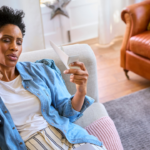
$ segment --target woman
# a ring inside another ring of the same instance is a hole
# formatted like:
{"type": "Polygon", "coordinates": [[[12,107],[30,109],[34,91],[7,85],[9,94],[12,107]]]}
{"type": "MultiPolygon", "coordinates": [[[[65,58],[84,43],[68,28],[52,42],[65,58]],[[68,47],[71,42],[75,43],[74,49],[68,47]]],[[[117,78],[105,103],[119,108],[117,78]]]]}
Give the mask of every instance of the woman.
{"type": "Polygon", "coordinates": [[[73,97],[68,92],[62,80],[56,71],[41,63],[21,62],[17,62],[22,51],[22,47],[23,37],[25,33],[25,26],[22,20],[25,14],[21,11],[15,11],[12,9],[4,6],[0,8],[0,125],[1,123],[0,132],[0,148],[3,150],[13,149],[11,150],[24,150],[29,149],[33,150],[50,149],[64,149],[66,150],[75,148],[86,143],[91,143],[92,146],[100,150],[106,150],[102,143],[95,137],[89,134],[82,128],[72,123],[79,118],[87,107],[93,103],[93,101],[90,97],[86,96],[88,73],[83,63],[79,62],[75,62],[72,66],[79,66],[81,70],[72,69],[66,70],[64,74],[71,74],[70,81],[76,84],[77,91],[73,97]]]}

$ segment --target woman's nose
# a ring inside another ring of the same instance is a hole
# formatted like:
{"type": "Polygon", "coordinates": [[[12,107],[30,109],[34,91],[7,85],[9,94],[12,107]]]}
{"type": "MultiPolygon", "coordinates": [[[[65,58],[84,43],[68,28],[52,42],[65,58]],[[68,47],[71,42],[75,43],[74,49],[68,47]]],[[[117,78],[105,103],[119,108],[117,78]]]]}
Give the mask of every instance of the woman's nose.
{"type": "Polygon", "coordinates": [[[18,46],[16,42],[14,42],[16,41],[12,42],[10,49],[14,51],[18,51],[18,46]]]}

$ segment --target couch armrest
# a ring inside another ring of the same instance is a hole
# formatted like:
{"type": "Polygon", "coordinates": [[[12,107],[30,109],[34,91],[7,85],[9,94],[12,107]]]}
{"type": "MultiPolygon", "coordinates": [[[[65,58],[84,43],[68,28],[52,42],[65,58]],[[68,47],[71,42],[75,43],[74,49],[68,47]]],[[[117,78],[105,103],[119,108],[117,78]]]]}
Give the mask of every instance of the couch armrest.
{"type": "MultiPolygon", "coordinates": [[[[89,75],[87,87],[87,95],[93,98],[97,103],[98,99],[98,91],[97,72],[97,65],[95,56],[92,49],[86,44],[76,44],[74,45],[64,46],[64,51],[70,56],[75,55],[79,55],[79,61],[83,62],[85,65],[88,71],[89,75]]],[[[63,72],[66,68],[62,62],[59,58],[55,51],[51,48],[48,49],[46,49],[34,51],[22,53],[19,59],[19,61],[27,61],[36,62],[34,61],[46,58],[44,59],[50,59],[54,60],[56,64],[62,73],[63,78],[68,89],[68,90],[71,94],[75,94],[76,90],[76,88],[74,84],[70,82],[70,78],[69,80],[70,75],[63,74],[63,72]]]]}
{"type": "Polygon", "coordinates": [[[125,69],[126,69],[125,62],[126,50],[130,50],[129,43],[130,36],[131,37],[135,35],[143,32],[146,31],[148,24],[150,20],[150,1],[148,0],[145,1],[141,2],[142,3],[137,3],[129,6],[122,11],[121,16],[122,20],[126,23],[126,28],[125,32],[124,37],[121,48],[121,53],[120,55],[121,61],[120,65],[125,69]]]}
{"type": "Polygon", "coordinates": [[[87,108],[83,114],[83,116],[76,121],[75,120],[75,124],[77,124],[82,127],[84,128],[86,127],[95,121],[103,117],[108,116],[108,114],[106,110],[104,105],[102,103],[96,102],[97,103],[93,103],[89,108],[87,108]]]}
{"type": "MultiPolygon", "coordinates": [[[[95,56],[93,51],[89,45],[85,44],[78,44],[74,45],[64,46],[64,50],[69,56],[74,55],[79,55],[79,61],[83,62],[89,74],[87,86],[87,95],[91,97],[97,102],[99,101],[98,98],[98,88],[97,71],[97,65],[95,56]]],[[[67,75],[62,74],[62,75],[64,79],[68,89],[71,94],[74,94],[76,90],[76,88],[74,84],[72,83],[70,83],[69,78],[70,75],[67,76],[67,75]]],[[[58,66],[59,68],[59,65],[58,66]]]]}

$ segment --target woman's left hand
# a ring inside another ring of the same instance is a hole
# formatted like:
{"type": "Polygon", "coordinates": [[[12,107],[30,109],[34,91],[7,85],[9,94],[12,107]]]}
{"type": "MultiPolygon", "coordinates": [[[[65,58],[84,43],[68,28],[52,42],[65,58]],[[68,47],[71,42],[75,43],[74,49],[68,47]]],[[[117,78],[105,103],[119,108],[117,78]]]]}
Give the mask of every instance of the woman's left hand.
{"type": "Polygon", "coordinates": [[[80,62],[75,62],[71,64],[72,68],[73,66],[77,66],[81,68],[79,69],[69,69],[64,71],[64,74],[71,74],[70,77],[70,82],[74,83],[76,84],[76,88],[78,93],[84,95],[86,95],[87,91],[87,85],[88,75],[89,77],[88,72],[85,67],[84,63],[80,62]]]}

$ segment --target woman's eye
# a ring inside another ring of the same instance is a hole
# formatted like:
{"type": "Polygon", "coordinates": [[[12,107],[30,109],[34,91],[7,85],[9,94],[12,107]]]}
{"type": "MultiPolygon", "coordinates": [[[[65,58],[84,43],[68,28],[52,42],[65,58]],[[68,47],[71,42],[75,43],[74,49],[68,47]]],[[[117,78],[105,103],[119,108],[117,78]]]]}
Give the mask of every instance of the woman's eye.
{"type": "Polygon", "coordinates": [[[2,40],[7,43],[10,42],[10,41],[11,40],[7,39],[2,40]]]}
{"type": "Polygon", "coordinates": [[[18,45],[22,45],[22,42],[17,42],[18,45]]]}

